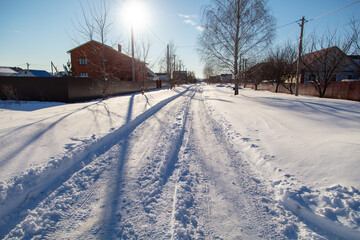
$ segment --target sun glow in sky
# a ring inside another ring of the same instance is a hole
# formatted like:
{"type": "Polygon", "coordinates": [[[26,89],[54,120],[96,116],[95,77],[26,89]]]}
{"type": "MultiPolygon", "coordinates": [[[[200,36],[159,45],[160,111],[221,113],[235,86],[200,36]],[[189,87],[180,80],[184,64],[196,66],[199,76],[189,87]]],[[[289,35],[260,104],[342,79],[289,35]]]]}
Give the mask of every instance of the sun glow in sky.
{"type": "Polygon", "coordinates": [[[140,30],[144,29],[146,25],[149,25],[150,18],[149,9],[145,4],[145,2],[143,2],[136,0],[130,0],[124,4],[121,14],[123,15],[123,21],[125,21],[125,24],[129,24],[133,26],[135,29],[140,30]]]}

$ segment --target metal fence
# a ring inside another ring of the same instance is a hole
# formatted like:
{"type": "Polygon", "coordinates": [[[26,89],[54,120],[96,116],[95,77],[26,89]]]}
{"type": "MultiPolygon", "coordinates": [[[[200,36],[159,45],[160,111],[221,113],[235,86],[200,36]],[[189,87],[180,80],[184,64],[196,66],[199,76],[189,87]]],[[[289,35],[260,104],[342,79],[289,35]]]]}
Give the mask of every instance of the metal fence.
{"type": "Polygon", "coordinates": [[[72,77],[66,77],[62,78],[54,77],[6,77],[0,76],[0,98],[4,100],[18,100],[41,101],[74,102],[85,101],[103,97],[104,95],[109,96],[121,95],[131,93],[151,90],[168,86],[169,85],[167,81],[157,81],[135,82],[123,81],[112,79],[108,80],[104,85],[104,80],[99,79],[72,77]]]}

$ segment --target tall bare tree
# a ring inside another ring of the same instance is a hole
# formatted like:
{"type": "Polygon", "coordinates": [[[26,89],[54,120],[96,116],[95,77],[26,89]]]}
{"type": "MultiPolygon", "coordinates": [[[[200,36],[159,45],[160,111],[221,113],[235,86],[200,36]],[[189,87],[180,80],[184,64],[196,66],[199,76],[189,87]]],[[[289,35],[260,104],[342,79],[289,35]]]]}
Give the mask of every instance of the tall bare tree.
{"type": "Polygon", "coordinates": [[[199,51],[202,57],[205,62],[211,61],[221,69],[232,72],[235,85],[234,94],[238,96],[238,90],[240,78],[240,69],[241,59],[248,56],[255,51],[265,48],[271,41],[274,35],[274,18],[269,13],[266,0],[211,0],[211,4],[204,7],[203,13],[204,29],[199,39],[199,51]]]}
{"type": "Polygon", "coordinates": [[[136,41],[135,46],[136,51],[135,51],[137,59],[145,63],[145,68],[143,68],[140,74],[142,74],[142,81],[138,81],[139,86],[142,91],[142,95],[147,89],[147,69],[149,54],[151,47],[152,43],[148,35],[142,34],[144,35],[139,36],[138,40],[136,41]]]}
{"type": "MultiPolygon", "coordinates": [[[[78,32],[77,36],[86,41],[96,40],[101,43],[102,47],[100,48],[93,46],[92,57],[97,61],[89,63],[96,71],[101,72],[103,76],[102,83],[102,93],[104,99],[107,95],[106,92],[108,85],[108,73],[106,67],[105,44],[107,40],[107,36],[111,29],[112,24],[109,19],[109,13],[110,9],[106,4],[106,0],[103,0],[97,4],[99,5],[92,5],[88,4],[86,9],[81,3],[82,17],[76,16],[77,22],[73,23],[74,29],[78,32]]],[[[78,38],[72,38],[78,45],[80,45],[78,38]]]]}

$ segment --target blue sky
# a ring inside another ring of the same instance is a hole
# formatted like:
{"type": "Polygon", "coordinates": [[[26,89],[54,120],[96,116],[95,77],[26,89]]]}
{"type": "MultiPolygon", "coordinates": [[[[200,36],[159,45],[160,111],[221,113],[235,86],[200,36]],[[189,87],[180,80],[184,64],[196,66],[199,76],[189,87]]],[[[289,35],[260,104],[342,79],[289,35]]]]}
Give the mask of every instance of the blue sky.
{"type": "MultiPolygon", "coordinates": [[[[0,0],[0,66],[18,66],[26,69],[26,63],[30,63],[30,68],[37,69],[51,70],[50,64],[52,60],[60,71],[69,58],[67,51],[77,46],[71,38],[76,38],[73,24],[76,20],[76,14],[81,18],[80,1],[87,9],[87,3],[96,4],[100,1],[91,0],[0,0]]],[[[201,19],[201,7],[210,2],[206,0],[143,0],[150,14],[145,26],[141,32],[135,32],[135,37],[141,34],[148,34],[152,43],[150,51],[150,63],[155,63],[166,53],[166,44],[172,40],[177,47],[177,54],[182,60],[187,70],[194,71],[197,77],[202,77],[202,64],[196,50],[196,40],[200,33],[201,19]]],[[[269,0],[270,13],[275,17],[278,27],[299,20],[303,15],[307,19],[312,19],[352,3],[356,0],[269,0]]],[[[360,2],[350,7],[323,17],[305,24],[305,37],[314,31],[320,35],[326,28],[333,29],[337,26],[342,32],[346,27],[351,16],[359,20],[360,2]]],[[[120,17],[125,0],[107,0],[107,4],[110,8],[110,14],[113,25],[112,31],[108,36],[108,46],[118,42],[126,48],[129,44],[129,32],[128,24],[120,17]]],[[[274,44],[281,40],[285,42],[289,39],[295,42],[299,35],[300,27],[295,23],[277,30],[274,44]]],[[[155,64],[153,71],[158,71],[158,66],[155,64]]]]}

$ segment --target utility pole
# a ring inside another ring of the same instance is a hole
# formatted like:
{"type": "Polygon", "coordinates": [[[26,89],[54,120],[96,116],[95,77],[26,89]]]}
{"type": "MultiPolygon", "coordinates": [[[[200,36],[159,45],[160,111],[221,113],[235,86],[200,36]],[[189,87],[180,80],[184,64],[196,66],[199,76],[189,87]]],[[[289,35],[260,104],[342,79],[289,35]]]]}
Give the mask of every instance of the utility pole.
{"type": "Polygon", "coordinates": [[[172,55],[174,56],[174,71],[176,71],[176,55],[172,55]]]}
{"type": "Polygon", "coordinates": [[[58,74],[58,71],[56,67],[51,60],[51,65],[52,75],[54,75],[54,71],[53,71],[55,68],[55,73],[58,74]]]}
{"type": "Polygon", "coordinates": [[[131,29],[131,39],[132,55],[132,81],[135,81],[135,65],[134,50],[134,37],[133,28],[133,24],[132,22],[131,29]]]}
{"type": "Polygon", "coordinates": [[[300,65],[302,52],[302,48],[303,30],[305,21],[305,17],[302,17],[300,26],[301,28],[300,35],[299,46],[298,57],[297,64],[296,79],[296,83],[295,96],[298,96],[299,89],[300,71],[300,65]]]}
{"type": "Polygon", "coordinates": [[[167,44],[167,56],[166,54],[167,62],[167,71],[168,81],[170,81],[170,59],[169,48],[169,44],[167,44]]]}
{"type": "Polygon", "coordinates": [[[175,87],[175,74],[174,74],[176,70],[176,55],[175,54],[173,55],[174,59],[174,64],[173,77],[173,81],[172,84],[173,82],[173,87],[175,87]]]}

